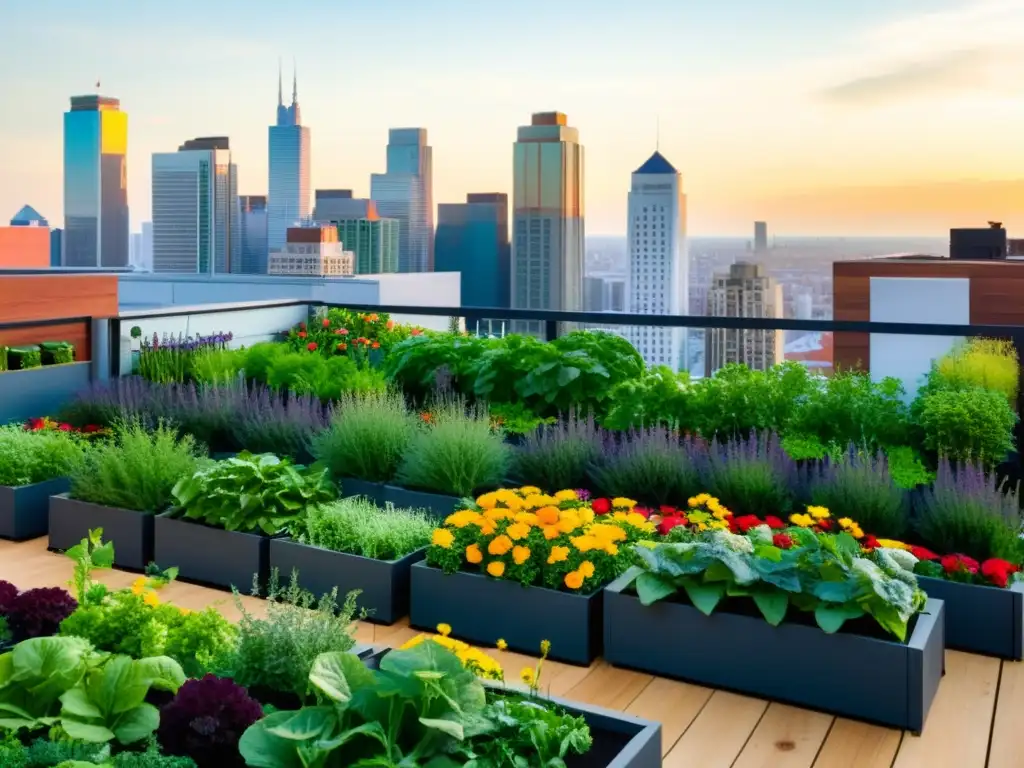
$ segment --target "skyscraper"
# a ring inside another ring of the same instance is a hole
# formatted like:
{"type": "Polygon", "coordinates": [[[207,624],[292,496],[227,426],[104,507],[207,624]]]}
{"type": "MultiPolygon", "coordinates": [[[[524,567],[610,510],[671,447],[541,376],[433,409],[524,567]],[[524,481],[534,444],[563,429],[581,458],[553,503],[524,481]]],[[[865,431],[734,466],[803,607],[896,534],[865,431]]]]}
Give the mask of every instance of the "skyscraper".
{"type": "Polygon", "coordinates": [[[311,150],[310,129],[302,125],[297,93],[297,75],[293,75],[292,105],[286,107],[283,102],[281,78],[279,71],[279,88],[276,125],[269,127],[269,176],[267,210],[268,250],[279,250],[285,245],[288,229],[309,218],[310,212],[310,182],[311,150]]]}
{"type": "Polygon", "coordinates": [[[508,308],[509,301],[510,248],[508,226],[508,195],[501,193],[468,194],[466,203],[439,204],[435,248],[435,272],[461,272],[461,305],[465,307],[489,307],[508,308]]]}
{"type": "Polygon", "coordinates": [[[240,271],[244,274],[267,274],[268,266],[268,235],[267,196],[239,196],[240,218],[240,256],[241,260],[240,271]]]}
{"type": "MultiPolygon", "coordinates": [[[[680,173],[660,152],[656,152],[633,172],[628,202],[629,311],[641,314],[685,314],[688,303],[688,257],[686,243],[686,207],[680,173]]],[[[685,330],[635,325],[628,330],[629,337],[648,365],[666,365],[677,371],[685,360],[685,330]]]]}
{"type": "Polygon", "coordinates": [[[768,250],[768,224],[764,221],[754,221],[754,250],[758,253],[762,253],[768,250]]]}
{"type": "MultiPolygon", "coordinates": [[[[772,278],[766,275],[762,266],[758,264],[739,262],[730,266],[728,273],[715,274],[708,295],[708,315],[722,317],[782,318],[784,314],[782,287],[772,278]]],[[[765,370],[783,360],[784,333],[776,330],[751,330],[709,329],[705,333],[705,357],[706,375],[711,376],[716,370],[729,363],[743,363],[753,370],[765,370]]]]}
{"type": "Polygon", "coordinates": [[[152,161],[153,272],[220,274],[240,271],[240,232],[236,166],[232,161],[228,137],[211,137],[187,141],[174,153],[154,153],[152,161]]]}
{"type": "Polygon", "coordinates": [[[371,198],[376,204],[381,217],[398,219],[399,223],[399,272],[434,271],[434,210],[432,186],[432,149],[427,143],[427,131],[423,128],[401,128],[389,130],[386,173],[371,175],[371,198]]]}
{"type": "Polygon", "coordinates": [[[70,110],[64,114],[64,265],[75,267],[124,267],[128,265],[129,235],[129,216],[127,198],[127,172],[126,159],[129,118],[119,108],[119,99],[97,95],[71,97],[70,110]]]}
{"type": "MultiPolygon", "coordinates": [[[[514,185],[511,269],[511,303],[513,308],[530,309],[581,310],[583,300],[584,242],[584,155],[577,129],[568,126],[566,116],[557,112],[533,114],[530,126],[519,127],[514,148],[513,181],[514,185]]],[[[542,323],[517,324],[516,330],[539,334],[542,323]]]]}

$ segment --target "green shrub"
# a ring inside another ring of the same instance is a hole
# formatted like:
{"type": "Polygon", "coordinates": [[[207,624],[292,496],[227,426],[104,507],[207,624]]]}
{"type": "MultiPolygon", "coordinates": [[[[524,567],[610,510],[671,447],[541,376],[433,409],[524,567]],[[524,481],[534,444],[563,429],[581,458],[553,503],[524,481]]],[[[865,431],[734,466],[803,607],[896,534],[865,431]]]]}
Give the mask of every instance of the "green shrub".
{"type": "Polygon", "coordinates": [[[889,472],[896,485],[904,489],[911,490],[932,483],[935,477],[934,473],[929,471],[915,450],[906,446],[899,446],[887,450],[889,472]]]}
{"type": "Polygon", "coordinates": [[[73,362],[75,357],[75,349],[73,345],[65,341],[56,341],[54,342],[44,342],[40,344],[42,355],[42,363],[47,365],[54,364],[65,364],[73,362]]]}
{"type": "Polygon", "coordinates": [[[958,346],[937,361],[932,376],[938,386],[959,389],[979,387],[1004,394],[1011,407],[1016,407],[1019,384],[1019,363],[1016,348],[1012,342],[1005,340],[974,338],[958,346]]]}
{"type": "Polygon", "coordinates": [[[419,418],[408,411],[403,398],[395,393],[384,392],[361,395],[344,394],[334,413],[330,427],[313,437],[311,451],[315,459],[327,468],[334,479],[352,477],[374,482],[387,482],[393,479],[410,441],[418,428],[419,418]]]}
{"type": "Polygon", "coordinates": [[[266,384],[269,384],[269,371],[275,360],[280,356],[288,354],[289,348],[286,344],[275,342],[260,342],[245,350],[241,350],[242,358],[242,364],[247,378],[266,384]]]}
{"type": "Polygon", "coordinates": [[[520,402],[515,403],[508,403],[488,404],[493,423],[508,434],[517,435],[529,434],[541,426],[558,423],[556,417],[540,417],[520,402]]]}
{"type": "Polygon", "coordinates": [[[396,560],[429,545],[436,521],[420,510],[397,509],[389,505],[383,510],[367,499],[357,497],[342,499],[332,504],[310,509],[297,540],[315,547],[381,560],[396,560]]]}
{"type": "Polygon", "coordinates": [[[160,422],[152,432],[147,431],[138,421],[116,424],[110,441],[96,445],[88,451],[84,460],[71,475],[71,498],[106,506],[150,513],[161,513],[173,503],[172,489],[181,478],[192,476],[204,461],[204,451],[190,435],[179,436],[177,429],[160,422]]]}
{"type": "MultiPolygon", "coordinates": [[[[404,391],[417,398],[421,398],[434,391],[438,372],[443,369],[447,371],[455,378],[457,387],[465,394],[473,394],[473,377],[467,373],[469,366],[487,350],[498,348],[503,344],[504,340],[445,333],[425,333],[410,337],[394,345],[383,364],[383,371],[387,377],[404,391]]],[[[496,396],[489,398],[495,402],[502,402],[500,398],[496,396]]]]}
{"type": "Polygon", "coordinates": [[[15,486],[32,484],[70,475],[82,462],[85,455],[85,448],[82,442],[69,433],[57,430],[27,431],[19,425],[0,426],[0,486],[15,486]]]}
{"type": "Polygon", "coordinates": [[[463,400],[455,399],[440,404],[432,413],[430,425],[415,433],[408,446],[398,469],[395,480],[403,486],[463,497],[470,496],[478,491],[496,488],[504,482],[510,463],[510,451],[501,434],[493,432],[488,412],[481,407],[467,408],[463,400]]]}
{"type": "Polygon", "coordinates": [[[898,486],[890,473],[888,463],[883,454],[874,455],[852,449],[838,460],[824,462],[810,471],[808,487],[811,504],[828,508],[833,520],[849,518],[857,522],[865,533],[896,540],[903,539],[909,524],[909,502],[906,492],[898,486]]]}
{"type": "Polygon", "coordinates": [[[692,390],[696,385],[691,383],[688,371],[676,372],[666,366],[660,366],[646,371],[643,376],[635,379],[628,379],[617,384],[612,391],[608,412],[601,424],[609,429],[622,430],[660,425],[675,428],[694,425],[692,390]]]}
{"type": "Polygon", "coordinates": [[[915,406],[918,424],[923,433],[923,444],[926,449],[955,462],[978,461],[988,466],[993,466],[1003,461],[1014,446],[1013,430],[1018,418],[1001,392],[974,387],[958,390],[937,388],[921,393],[915,406]]]}
{"type": "Polygon", "coordinates": [[[711,444],[702,474],[706,489],[737,516],[754,515],[761,517],[772,515],[785,519],[792,508],[796,469],[794,463],[784,452],[773,434],[752,434],[748,439],[711,444]]]}
{"type": "Polygon", "coordinates": [[[702,444],[690,439],[681,439],[679,433],[665,427],[654,426],[644,429],[634,430],[614,440],[606,440],[601,454],[590,470],[592,491],[600,496],[632,498],[646,505],[657,507],[662,506],[685,507],[688,499],[704,490],[697,466],[705,454],[702,444]]]}
{"type": "Polygon", "coordinates": [[[697,431],[708,439],[744,438],[754,431],[785,431],[796,410],[814,386],[806,368],[798,363],[783,363],[765,371],[752,370],[743,364],[728,364],[717,371],[713,377],[702,380],[693,390],[693,424],[681,424],[681,429],[697,431]]]}
{"type": "Polygon", "coordinates": [[[215,347],[203,347],[195,351],[191,358],[189,372],[193,380],[200,384],[206,385],[227,384],[237,378],[246,360],[245,350],[237,350],[215,347]]]}
{"type": "Polygon", "coordinates": [[[521,444],[512,451],[510,477],[521,485],[537,486],[550,493],[565,489],[588,488],[589,468],[601,455],[601,442],[592,417],[581,419],[574,415],[553,425],[542,426],[531,434],[526,436],[521,444]]]}
{"type": "Polygon", "coordinates": [[[42,365],[42,355],[40,347],[33,345],[9,347],[8,351],[8,356],[9,368],[12,370],[21,370],[39,367],[42,365]]]}

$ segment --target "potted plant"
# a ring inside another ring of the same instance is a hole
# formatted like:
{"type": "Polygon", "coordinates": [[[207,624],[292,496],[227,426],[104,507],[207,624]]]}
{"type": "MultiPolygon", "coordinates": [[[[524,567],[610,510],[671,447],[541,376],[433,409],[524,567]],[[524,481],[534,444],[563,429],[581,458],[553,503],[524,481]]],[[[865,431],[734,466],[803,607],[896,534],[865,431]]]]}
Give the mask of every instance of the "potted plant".
{"type": "Polygon", "coordinates": [[[435,525],[434,520],[419,510],[397,509],[389,505],[383,510],[368,499],[356,497],[310,509],[289,538],[272,539],[270,543],[270,566],[285,574],[298,570],[300,586],[316,594],[322,594],[335,588],[342,592],[358,590],[357,606],[366,611],[368,620],[390,624],[407,615],[409,607],[409,582],[411,565],[423,559],[435,525]]]}
{"type": "Polygon", "coordinates": [[[77,545],[93,529],[103,529],[106,538],[116,546],[115,565],[137,570],[143,570],[153,559],[154,515],[166,509],[172,501],[171,491],[181,477],[191,475],[202,462],[203,451],[190,435],[180,436],[174,428],[159,422],[151,433],[137,421],[120,423],[113,429],[110,441],[94,445],[70,476],[70,492],[51,496],[49,511],[49,549],[63,551],[77,545]]]}
{"type": "Polygon", "coordinates": [[[37,345],[23,345],[8,348],[8,360],[10,370],[25,370],[33,368],[39,368],[42,364],[42,359],[41,348],[37,345]]]}
{"type": "Polygon", "coordinates": [[[434,532],[426,560],[412,566],[410,624],[419,628],[432,627],[450,616],[460,635],[471,642],[486,642],[498,634],[512,649],[533,651],[544,638],[552,642],[556,659],[577,664],[589,664],[600,653],[601,587],[620,575],[630,563],[628,544],[651,536],[655,530],[642,514],[631,511],[636,502],[626,499],[588,501],[586,494],[567,489],[550,496],[526,486],[515,490],[505,489],[483,495],[470,507],[453,513],[434,532]]]}
{"type": "Polygon", "coordinates": [[[693,536],[683,525],[673,529],[667,542],[633,548],[641,564],[605,588],[604,653],[610,663],[842,714],[920,733],[944,669],[942,600],[929,599],[917,585],[912,572],[916,559],[905,550],[880,548],[867,557],[852,534],[828,534],[797,527],[776,531],[762,524],[741,534],[711,529],[693,536]],[[765,662],[786,658],[795,649],[808,658],[838,660],[848,670],[871,670],[871,674],[801,674],[785,663],[765,662]],[[685,651],[664,638],[686,638],[685,651]]]}
{"type": "Polygon", "coordinates": [[[84,444],[71,431],[55,430],[30,431],[20,426],[11,425],[0,428],[0,537],[16,540],[23,540],[45,535],[48,529],[48,512],[49,496],[67,491],[69,485],[68,475],[84,460],[84,444]]]}
{"type": "Polygon", "coordinates": [[[43,342],[39,345],[41,349],[41,361],[43,365],[50,365],[65,364],[74,362],[75,358],[75,347],[70,343],[66,341],[51,341],[49,342],[43,342]]]}
{"type": "Polygon", "coordinates": [[[226,588],[251,583],[255,577],[262,584],[269,573],[269,538],[284,533],[299,522],[309,507],[331,500],[336,495],[325,470],[308,469],[271,454],[254,454],[243,452],[237,456],[210,464],[181,479],[172,489],[173,507],[157,517],[155,531],[155,554],[157,563],[174,563],[184,578],[226,588]]]}

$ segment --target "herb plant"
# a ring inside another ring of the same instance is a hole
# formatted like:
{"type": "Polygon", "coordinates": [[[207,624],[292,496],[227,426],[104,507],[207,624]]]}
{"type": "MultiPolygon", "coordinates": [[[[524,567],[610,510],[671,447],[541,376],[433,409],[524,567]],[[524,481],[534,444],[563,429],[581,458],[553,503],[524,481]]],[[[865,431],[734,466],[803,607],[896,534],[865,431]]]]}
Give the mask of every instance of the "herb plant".
{"type": "Polygon", "coordinates": [[[1005,460],[1008,452],[1013,449],[1013,430],[1018,418],[1002,393],[976,387],[958,390],[942,388],[922,391],[915,405],[917,419],[924,436],[924,447],[940,456],[956,462],[976,461],[992,467],[1005,460]]]}
{"type": "Polygon", "coordinates": [[[84,459],[85,448],[81,441],[69,432],[54,430],[28,431],[18,425],[0,426],[0,486],[17,486],[37,483],[69,475],[84,459]]]}
{"type": "Polygon", "coordinates": [[[973,338],[961,344],[938,360],[931,376],[939,387],[958,389],[967,389],[978,387],[1003,394],[1011,406],[1016,408],[1019,385],[1019,363],[1016,349],[1011,341],[979,338],[973,338]]]}
{"type": "Polygon", "coordinates": [[[429,545],[435,521],[421,510],[397,509],[389,505],[383,510],[371,501],[357,497],[342,499],[329,505],[311,508],[302,524],[298,541],[319,548],[381,560],[397,560],[429,545]]]}
{"type": "Polygon", "coordinates": [[[622,435],[606,435],[599,455],[592,464],[589,472],[594,493],[611,498],[635,496],[640,502],[654,506],[680,506],[701,490],[700,468],[705,461],[706,447],[702,441],[682,437],[674,430],[661,426],[652,426],[645,428],[639,428],[622,435]]]}
{"type": "Polygon", "coordinates": [[[796,467],[782,449],[775,434],[763,434],[719,444],[715,442],[709,448],[703,473],[706,489],[739,516],[748,515],[786,517],[792,506],[796,467]]]}
{"type": "Polygon", "coordinates": [[[681,429],[695,429],[706,438],[724,440],[734,437],[745,438],[751,433],[768,430],[785,431],[797,408],[814,386],[805,367],[797,363],[784,363],[763,371],[752,370],[743,364],[728,364],[717,371],[713,377],[701,381],[692,391],[693,424],[680,424],[681,429]]]}
{"type": "Polygon", "coordinates": [[[555,424],[542,426],[525,438],[512,454],[510,478],[518,482],[537,486],[549,492],[564,488],[583,488],[588,486],[588,470],[601,454],[601,442],[592,416],[581,418],[572,413],[567,418],[555,424]]]}
{"type": "Polygon", "coordinates": [[[602,421],[603,426],[615,430],[624,430],[661,425],[672,428],[689,427],[695,423],[694,405],[692,392],[695,385],[691,383],[688,371],[677,372],[666,366],[660,366],[647,370],[641,377],[620,381],[611,392],[609,411],[602,421]]]}
{"type": "Polygon", "coordinates": [[[838,460],[827,460],[812,469],[808,478],[809,494],[812,504],[829,510],[834,518],[854,518],[864,530],[883,538],[900,539],[906,533],[909,523],[909,500],[906,493],[895,482],[890,473],[888,462],[882,453],[874,455],[852,449],[838,460]]]}

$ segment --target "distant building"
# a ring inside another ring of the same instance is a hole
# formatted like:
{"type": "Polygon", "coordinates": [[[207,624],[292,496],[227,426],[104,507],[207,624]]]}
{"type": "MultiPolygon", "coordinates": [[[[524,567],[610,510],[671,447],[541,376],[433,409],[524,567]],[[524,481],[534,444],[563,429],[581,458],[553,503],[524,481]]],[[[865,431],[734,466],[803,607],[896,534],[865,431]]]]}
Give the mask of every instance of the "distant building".
{"type": "MultiPolygon", "coordinates": [[[[783,318],[783,289],[774,279],[766,276],[761,265],[740,262],[732,265],[727,273],[715,274],[708,295],[708,315],[720,317],[783,318]]],[[[733,330],[708,328],[705,333],[705,372],[708,377],[728,363],[742,363],[755,370],[765,370],[783,360],[784,333],[776,330],[733,330]]]]}
{"type": "Polygon", "coordinates": [[[70,267],[127,267],[129,259],[129,214],[127,198],[127,168],[128,116],[120,110],[119,99],[95,95],[72,97],[70,110],[64,114],[64,265],[70,267]]]}
{"type": "Polygon", "coordinates": [[[63,262],[63,230],[59,228],[50,229],[50,267],[60,267],[63,262]]]}
{"type": "Polygon", "coordinates": [[[372,204],[371,199],[359,198],[354,198],[351,189],[317,189],[314,194],[315,198],[313,217],[316,222],[325,223],[351,218],[365,218],[372,204]]]}
{"type": "Polygon", "coordinates": [[[375,201],[368,199],[353,198],[351,190],[317,190],[314,220],[321,225],[332,225],[336,227],[343,249],[355,253],[355,274],[373,274],[394,273],[399,271],[400,235],[400,223],[398,219],[381,217],[375,201]]]}
{"type": "Polygon", "coordinates": [[[427,131],[423,128],[401,128],[389,130],[386,173],[371,175],[371,198],[377,205],[380,216],[399,220],[399,272],[417,272],[434,271],[434,212],[432,178],[432,148],[427,143],[427,131]]]}
{"type": "Polygon", "coordinates": [[[44,226],[34,225],[0,226],[0,269],[23,268],[47,268],[51,265],[50,244],[50,230],[44,226]]]}
{"type": "Polygon", "coordinates": [[[460,272],[462,306],[508,308],[509,301],[510,248],[508,226],[508,195],[501,193],[469,194],[465,203],[443,204],[438,205],[438,218],[435,242],[435,272],[460,272]]]}
{"type": "Polygon", "coordinates": [[[628,304],[626,280],[617,278],[604,278],[604,298],[603,303],[606,311],[615,312],[626,312],[628,304]]]}
{"type": "Polygon", "coordinates": [[[1024,238],[1015,238],[1013,239],[1008,239],[1007,244],[1007,255],[1015,257],[1024,257],[1024,238]]]}
{"type": "Polygon", "coordinates": [[[283,102],[281,78],[279,73],[279,88],[276,125],[270,127],[268,132],[269,158],[269,175],[267,213],[268,248],[273,251],[282,249],[286,241],[288,229],[308,219],[310,212],[310,193],[311,145],[310,128],[302,125],[297,93],[297,77],[293,76],[292,104],[286,107],[283,102]]]}
{"type": "Polygon", "coordinates": [[[768,251],[768,224],[764,221],[754,221],[754,252],[761,253],[768,251]]]}
{"type": "Polygon", "coordinates": [[[1008,251],[1007,242],[1007,231],[998,223],[994,223],[987,228],[955,228],[950,230],[950,247],[949,254],[951,260],[1005,260],[1008,251]]]}
{"type": "Polygon", "coordinates": [[[239,196],[240,220],[239,234],[240,238],[240,255],[241,263],[239,272],[243,274],[258,275],[267,274],[269,253],[268,244],[268,227],[267,196],[262,195],[239,196]]]}
{"type": "Polygon", "coordinates": [[[584,287],[584,303],[583,307],[584,311],[593,312],[601,312],[605,311],[605,282],[603,278],[599,277],[586,276],[583,281],[584,287]]]}
{"type": "Polygon", "coordinates": [[[24,205],[14,216],[10,221],[10,226],[39,226],[49,228],[49,224],[45,217],[44,217],[29,205],[24,205]]]}
{"type": "Polygon", "coordinates": [[[319,277],[352,275],[354,267],[354,256],[351,251],[343,251],[339,241],[337,229],[333,225],[289,228],[286,235],[287,241],[283,249],[271,251],[268,266],[268,275],[319,277]]]}

